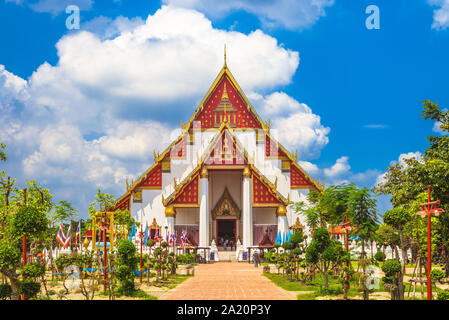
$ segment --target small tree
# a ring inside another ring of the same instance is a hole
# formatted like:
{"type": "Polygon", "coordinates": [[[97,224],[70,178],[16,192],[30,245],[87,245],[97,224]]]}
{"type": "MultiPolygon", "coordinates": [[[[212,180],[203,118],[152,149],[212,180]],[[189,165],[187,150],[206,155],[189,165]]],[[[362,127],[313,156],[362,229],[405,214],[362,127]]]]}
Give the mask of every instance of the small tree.
{"type": "Polygon", "coordinates": [[[21,285],[21,291],[24,295],[25,299],[35,298],[39,292],[41,288],[41,284],[37,280],[42,277],[45,273],[45,266],[38,263],[31,263],[24,266],[21,273],[24,279],[21,285]]]}
{"type": "Polygon", "coordinates": [[[21,255],[19,249],[9,245],[2,245],[0,248],[0,272],[6,276],[9,280],[11,287],[12,293],[11,295],[13,300],[20,300],[20,283],[18,279],[18,275],[16,271],[20,265],[21,255]]]}
{"type": "Polygon", "coordinates": [[[331,263],[337,260],[337,253],[334,241],[330,239],[329,233],[327,229],[323,227],[315,229],[313,236],[313,241],[306,250],[306,261],[316,266],[324,278],[324,289],[328,291],[328,271],[331,263]]]}
{"type": "MultiPolygon", "coordinates": [[[[391,295],[391,300],[403,300],[403,296],[401,298],[400,286],[402,282],[402,271],[401,264],[397,261],[393,259],[388,259],[382,266],[382,271],[385,273],[385,277],[383,279],[384,287],[390,291],[391,295]]],[[[403,291],[402,294],[403,295],[403,291]]]]}
{"type": "Polygon", "coordinates": [[[138,261],[136,254],[136,248],[132,242],[127,240],[120,241],[118,248],[118,260],[117,277],[119,281],[119,285],[118,289],[119,293],[130,296],[135,291],[134,276],[134,270],[136,269],[138,261]]]}

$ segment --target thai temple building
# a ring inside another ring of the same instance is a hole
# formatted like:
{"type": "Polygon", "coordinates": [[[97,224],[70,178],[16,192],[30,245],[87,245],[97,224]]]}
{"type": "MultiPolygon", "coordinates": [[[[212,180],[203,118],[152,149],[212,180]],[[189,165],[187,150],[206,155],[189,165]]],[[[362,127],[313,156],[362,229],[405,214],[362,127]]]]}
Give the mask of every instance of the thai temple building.
{"type": "MultiPolygon", "coordinates": [[[[319,190],[323,188],[297,164],[297,155],[288,151],[270,133],[270,122],[261,119],[226,66],[226,51],[224,66],[187,123],[181,123],[182,133],[161,153],[154,152],[154,163],[137,180],[127,187],[126,193],[118,199],[115,209],[128,209],[134,218],[150,229],[150,238],[158,234],[165,240],[167,235],[177,235],[177,243],[183,231],[191,247],[215,249],[234,244],[241,253],[252,247],[283,241],[293,229],[305,226],[304,218],[296,213],[288,206],[289,202],[306,201],[306,196],[310,190],[319,190]]],[[[310,230],[305,230],[306,234],[310,234],[310,230]]]]}

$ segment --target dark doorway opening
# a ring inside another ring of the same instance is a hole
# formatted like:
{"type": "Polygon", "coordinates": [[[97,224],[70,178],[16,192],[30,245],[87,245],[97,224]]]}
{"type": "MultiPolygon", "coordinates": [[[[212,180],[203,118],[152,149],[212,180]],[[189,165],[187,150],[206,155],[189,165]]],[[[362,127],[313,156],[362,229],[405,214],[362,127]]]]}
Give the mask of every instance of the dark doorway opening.
{"type": "Polygon", "coordinates": [[[217,246],[224,247],[228,248],[235,247],[236,239],[236,219],[217,219],[216,221],[217,239],[217,246]]]}

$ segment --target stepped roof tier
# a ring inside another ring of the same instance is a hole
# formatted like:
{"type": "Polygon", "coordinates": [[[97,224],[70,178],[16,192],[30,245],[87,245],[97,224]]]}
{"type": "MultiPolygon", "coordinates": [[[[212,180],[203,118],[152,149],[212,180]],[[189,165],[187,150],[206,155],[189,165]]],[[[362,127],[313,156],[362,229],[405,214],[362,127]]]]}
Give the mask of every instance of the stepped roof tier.
{"type": "Polygon", "coordinates": [[[267,177],[260,166],[264,166],[264,161],[273,160],[281,161],[282,172],[290,172],[289,183],[289,189],[305,189],[321,191],[323,187],[316,182],[297,162],[297,152],[293,155],[276,140],[270,133],[270,121],[264,123],[251,104],[229,70],[225,61],[224,65],[208,91],[187,123],[181,123],[182,133],[161,153],[154,152],[154,164],[136,180],[126,187],[126,191],[117,201],[114,209],[129,210],[133,192],[137,190],[160,190],[161,200],[164,206],[175,205],[198,206],[198,191],[195,199],[193,195],[198,188],[198,182],[201,168],[205,166],[218,168],[220,166],[228,168],[233,167],[238,168],[249,167],[253,175],[253,186],[267,193],[266,204],[278,205],[279,204],[288,205],[288,192],[278,190],[278,177],[267,177]],[[250,154],[248,148],[239,138],[240,133],[255,132],[256,144],[265,145],[262,161],[256,161],[254,151],[250,154]],[[184,160],[184,170],[174,177],[172,181],[166,182],[163,174],[170,171],[171,161],[184,160]],[[192,149],[198,134],[203,134],[201,145],[192,149]]]}

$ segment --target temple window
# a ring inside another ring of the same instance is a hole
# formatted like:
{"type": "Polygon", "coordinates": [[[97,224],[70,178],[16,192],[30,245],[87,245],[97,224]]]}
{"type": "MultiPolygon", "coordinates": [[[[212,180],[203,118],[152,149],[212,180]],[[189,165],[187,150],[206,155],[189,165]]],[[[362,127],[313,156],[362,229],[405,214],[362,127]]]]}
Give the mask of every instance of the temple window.
{"type": "Polygon", "coordinates": [[[162,162],[162,172],[170,173],[171,169],[170,163],[170,159],[164,159],[162,162]]]}
{"type": "Polygon", "coordinates": [[[133,191],[133,203],[142,203],[142,190],[138,189],[137,189],[133,191]]]}
{"type": "Polygon", "coordinates": [[[286,159],[288,160],[282,160],[282,166],[281,168],[282,172],[290,172],[290,160],[286,159]]]}

